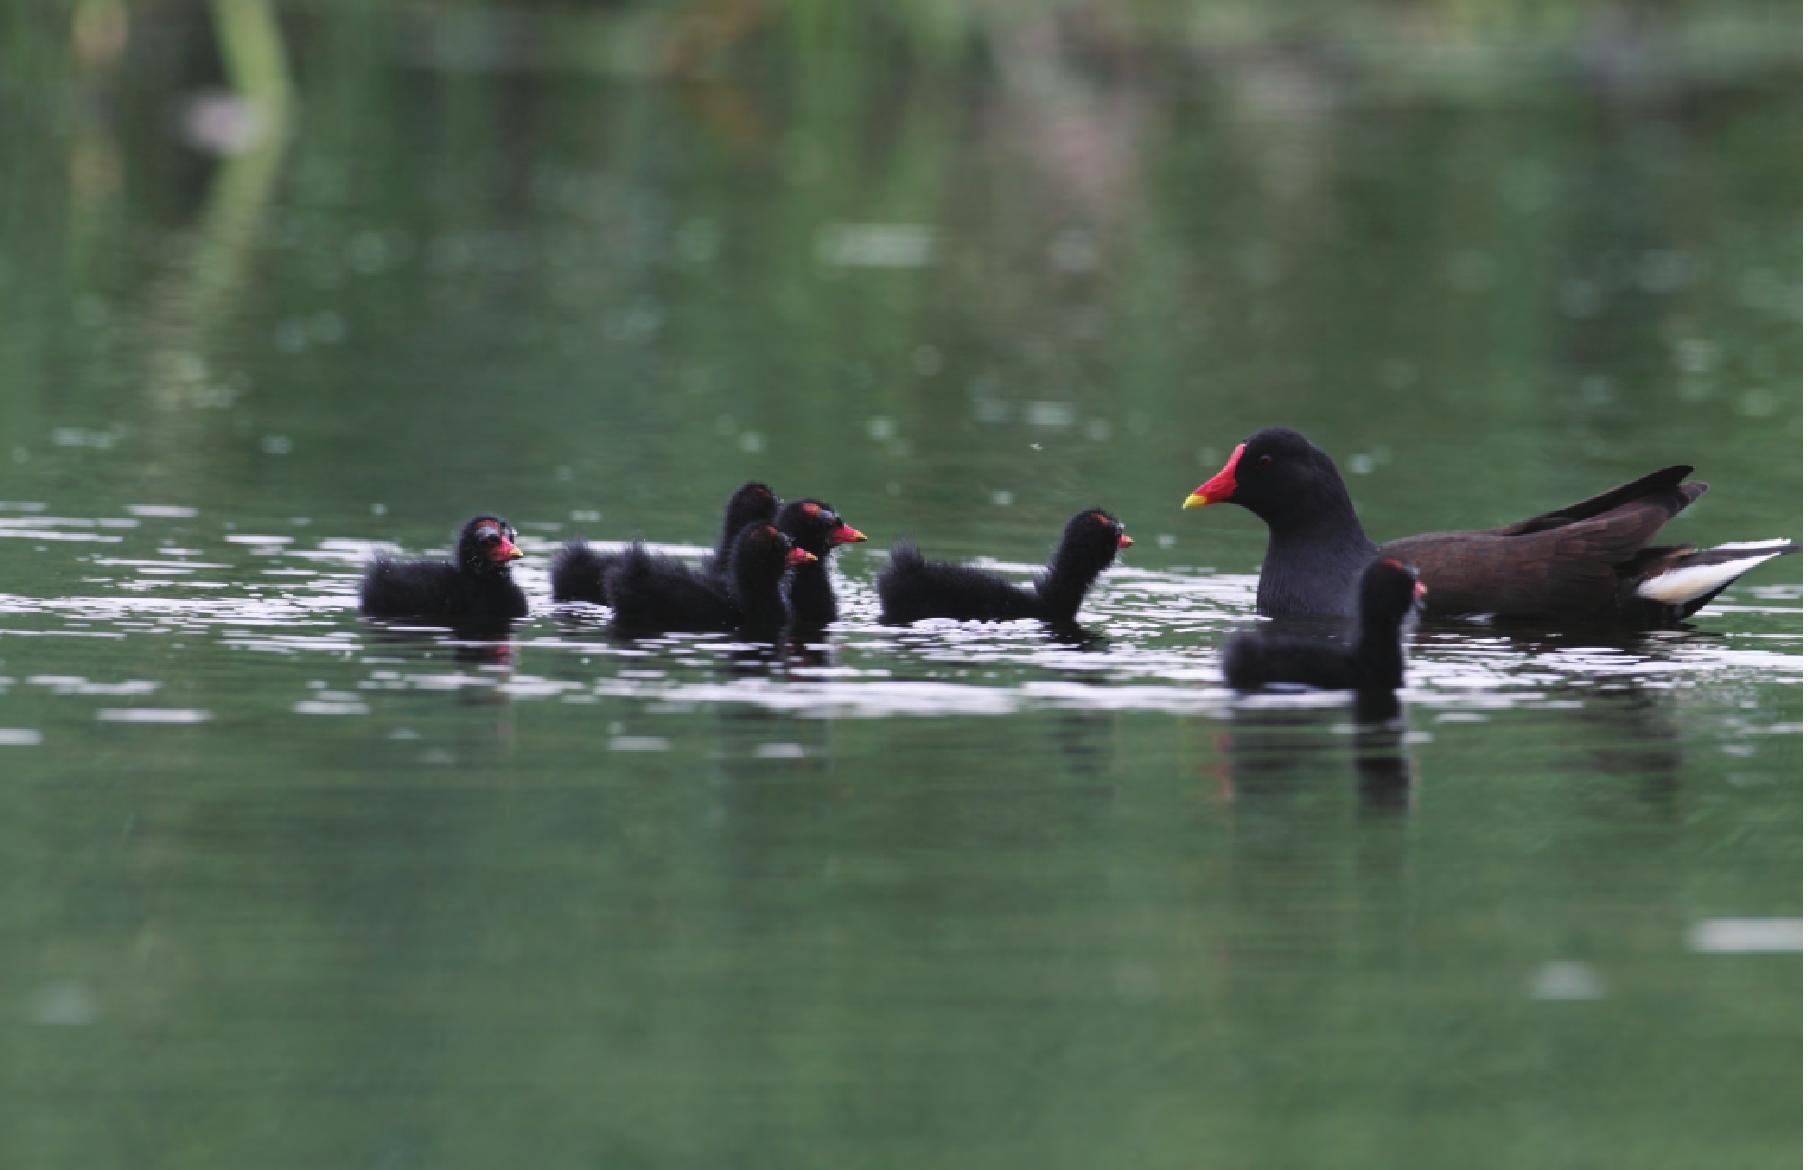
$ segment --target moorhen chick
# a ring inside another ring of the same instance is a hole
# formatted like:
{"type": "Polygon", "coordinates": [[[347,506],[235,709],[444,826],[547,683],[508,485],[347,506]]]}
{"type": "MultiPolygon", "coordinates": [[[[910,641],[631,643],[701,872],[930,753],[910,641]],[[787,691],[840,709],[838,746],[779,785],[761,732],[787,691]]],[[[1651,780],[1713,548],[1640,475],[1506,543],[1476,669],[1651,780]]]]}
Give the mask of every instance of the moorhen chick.
{"type": "MultiPolygon", "coordinates": [[[[608,605],[605,584],[608,572],[624,554],[598,552],[580,538],[566,542],[554,557],[550,567],[553,601],[583,601],[608,605]]],[[[725,504],[721,529],[713,554],[704,562],[707,570],[718,575],[717,566],[727,566],[733,540],[751,522],[771,523],[778,510],[778,500],[772,489],[763,483],[749,482],[736,489],[725,504]]]]}
{"type": "Polygon", "coordinates": [[[1272,426],[1258,431],[1236,447],[1223,469],[1185,498],[1186,509],[1225,501],[1247,507],[1266,523],[1270,536],[1257,591],[1257,612],[1274,617],[1351,614],[1356,607],[1355,582],[1378,554],[1414,564],[1428,588],[1427,612],[1436,615],[1489,615],[1502,619],[1615,624],[1643,628],[1671,627],[1692,615],[1740,575],[1768,558],[1800,549],[1789,539],[1726,544],[1701,551],[1685,545],[1647,545],[1668,520],[1707,490],[1706,483],[1683,483],[1692,467],[1672,466],[1562,509],[1494,529],[1423,534],[1376,545],[1365,535],[1334,462],[1296,430],[1272,426]]]}
{"type": "Polygon", "coordinates": [[[416,620],[429,624],[459,627],[501,624],[529,613],[526,596],[510,575],[510,562],[525,555],[514,542],[515,532],[504,519],[492,514],[481,514],[470,519],[459,532],[452,560],[434,559],[401,560],[379,555],[368,564],[360,585],[359,607],[366,616],[416,620]]]}
{"type": "Polygon", "coordinates": [[[672,557],[654,556],[637,542],[616,558],[604,582],[617,630],[633,635],[678,631],[733,631],[749,636],[774,636],[785,624],[786,611],[780,593],[780,581],[790,567],[816,559],[769,523],[755,522],[745,526],[730,545],[727,579],[672,557]]]}
{"type": "Polygon", "coordinates": [[[1004,621],[1031,618],[1059,626],[1072,625],[1085,594],[1099,574],[1113,562],[1119,550],[1134,543],[1117,519],[1100,509],[1081,512],[1069,520],[1044,572],[1025,588],[996,574],[967,565],[926,561],[910,539],[899,540],[891,550],[889,565],[877,577],[882,622],[901,625],[928,618],[986,621],[1004,621]]]}
{"type": "Polygon", "coordinates": [[[1232,636],[1223,652],[1223,671],[1227,684],[1239,690],[1255,690],[1269,684],[1288,683],[1323,689],[1369,691],[1398,689],[1404,682],[1403,622],[1428,591],[1412,568],[1393,558],[1375,559],[1363,572],[1358,585],[1358,615],[1351,638],[1343,642],[1263,629],[1244,630],[1232,636]]]}
{"type": "Polygon", "coordinates": [[[778,513],[776,525],[796,546],[812,554],[816,559],[799,565],[790,574],[785,592],[793,632],[819,632],[837,618],[838,607],[827,569],[831,552],[842,544],[864,542],[867,538],[862,532],[848,525],[830,505],[817,499],[805,498],[786,504],[778,513]]]}

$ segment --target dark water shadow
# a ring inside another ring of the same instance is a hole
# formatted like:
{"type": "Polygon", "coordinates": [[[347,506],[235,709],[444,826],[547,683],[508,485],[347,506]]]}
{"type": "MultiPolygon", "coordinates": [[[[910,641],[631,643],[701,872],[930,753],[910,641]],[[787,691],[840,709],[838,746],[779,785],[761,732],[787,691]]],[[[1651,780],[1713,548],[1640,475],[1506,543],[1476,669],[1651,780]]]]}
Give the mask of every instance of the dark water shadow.
{"type": "Polygon", "coordinates": [[[1356,723],[1351,749],[1357,779],[1358,807],[1363,813],[1373,815],[1398,815],[1409,811],[1413,798],[1415,779],[1412,759],[1406,749],[1407,725],[1403,706],[1396,692],[1389,691],[1371,691],[1356,693],[1351,710],[1356,723]]]}
{"type": "Polygon", "coordinates": [[[1220,778],[1230,799],[1283,800],[1353,776],[1359,812],[1365,815],[1398,815],[1411,810],[1416,772],[1406,741],[1407,723],[1402,703],[1393,691],[1357,692],[1340,708],[1243,702],[1232,706],[1229,727],[1217,740],[1225,764],[1220,778]],[[1348,748],[1338,742],[1338,725],[1347,719],[1354,724],[1343,736],[1348,748]]]}

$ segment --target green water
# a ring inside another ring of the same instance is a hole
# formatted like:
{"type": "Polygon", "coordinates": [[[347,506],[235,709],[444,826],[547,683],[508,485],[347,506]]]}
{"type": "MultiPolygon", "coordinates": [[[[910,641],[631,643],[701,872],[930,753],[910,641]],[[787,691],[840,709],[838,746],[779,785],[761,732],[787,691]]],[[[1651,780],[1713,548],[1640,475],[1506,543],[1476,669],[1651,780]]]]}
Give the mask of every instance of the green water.
{"type": "Polygon", "coordinates": [[[23,1167],[1762,1167],[1800,1164],[1801,562],[1753,572],[1684,631],[1619,639],[1462,626],[1419,633],[1399,723],[1362,726],[1339,697],[1236,698],[1219,684],[1216,645],[1250,615],[1263,533],[1245,512],[1178,506],[1251,428],[1291,422],[1339,458],[1375,536],[1511,521],[1681,460],[1715,486],[1669,530],[1697,543],[1801,534],[1800,65],[1608,79],[1536,59],[1459,84],[1368,66],[1284,55],[1101,62],[1078,51],[929,65],[882,42],[811,54],[768,35],[699,81],[560,67],[552,45],[483,69],[400,20],[329,6],[290,17],[296,111],[280,144],[216,157],[183,140],[193,92],[213,81],[199,12],[142,21],[110,66],[14,73],[15,130],[0,140],[0,1164],[23,1167]],[[704,637],[618,643],[595,610],[549,604],[544,566],[566,537],[707,545],[721,497],[745,477],[830,500],[874,541],[837,554],[845,618],[820,649],[775,657],[704,637]],[[1082,610],[1097,642],[1058,644],[1033,627],[879,627],[871,581],[892,538],[912,533],[931,553],[1036,563],[1072,512],[1094,505],[1121,515],[1138,542],[1082,610]],[[533,614],[505,647],[383,633],[354,615],[356,574],[375,544],[432,552],[471,511],[495,508],[520,527],[533,614]]]}

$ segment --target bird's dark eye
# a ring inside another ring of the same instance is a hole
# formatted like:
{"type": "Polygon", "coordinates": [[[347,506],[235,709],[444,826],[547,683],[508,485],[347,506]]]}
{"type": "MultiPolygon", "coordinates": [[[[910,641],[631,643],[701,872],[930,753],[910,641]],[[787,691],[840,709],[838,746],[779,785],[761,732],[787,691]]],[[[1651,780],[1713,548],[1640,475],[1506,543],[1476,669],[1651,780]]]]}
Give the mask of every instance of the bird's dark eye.
{"type": "Polygon", "coordinates": [[[1257,461],[1257,466],[1264,467],[1271,465],[1273,461],[1273,456],[1268,454],[1262,454],[1257,461]]]}

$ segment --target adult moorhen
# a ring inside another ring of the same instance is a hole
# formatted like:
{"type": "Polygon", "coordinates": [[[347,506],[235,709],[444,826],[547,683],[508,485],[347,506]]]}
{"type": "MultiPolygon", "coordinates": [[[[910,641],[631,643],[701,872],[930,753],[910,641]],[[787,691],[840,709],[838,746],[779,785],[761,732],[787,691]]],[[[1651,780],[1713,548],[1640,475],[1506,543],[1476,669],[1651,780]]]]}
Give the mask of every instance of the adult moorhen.
{"type": "Polygon", "coordinates": [[[1740,575],[1770,557],[1800,550],[1788,539],[1727,544],[1700,551],[1685,545],[1647,546],[1668,520],[1707,490],[1706,483],[1682,483],[1692,467],[1671,466],[1576,504],[1495,529],[1424,534],[1375,545],[1365,534],[1332,459],[1293,429],[1272,426],[1258,431],[1236,447],[1224,468],[1185,499],[1184,508],[1224,502],[1242,504],[1266,522],[1270,535],[1257,593],[1257,610],[1267,616],[1349,615],[1355,607],[1355,581],[1377,554],[1414,564],[1428,588],[1427,613],[1440,615],[1483,614],[1505,619],[1618,624],[1648,629],[1675,625],[1694,613],[1740,575]]]}
{"type": "Polygon", "coordinates": [[[776,525],[798,547],[812,554],[815,559],[799,565],[790,574],[785,592],[793,634],[813,634],[821,631],[838,616],[838,607],[827,570],[830,554],[841,544],[863,542],[868,539],[862,532],[848,525],[832,507],[819,499],[805,498],[786,504],[778,513],[776,525]]]}
{"type": "Polygon", "coordinates": [[[786,616],[779,583],[789,567],[814,561],[814,555],[796,546],[772,524],[757,522],[746,525],[730,547],[727,580],[675,558],[655,556],[636,543],[614,560],[605,583],[617,630],[632,635],[677,631],[733,631],[752,638],[775,635],[784,625],[786,616]]]}
{"type": "MultiPolygon", "coordinates": [[[[555,555],[550,567],[552,596],[555,601],[584,601],[596,604],[608,604],[605,588],[606,575],[623,554],[596,552],[582,538],[569,541],[555,555]]],[[[704,564],[712,574],[721,576],[717,566],[727,566],[733,540],[751,522],[771,523],[778,510],[778,500],[772,489],[763,483],[749,482],[736,489],[725,505],[721,530],[713,554],[704,564]]]]}
{"type": "Polygon", "coordinates": [[[1227,683],[1238,690],[1255,690],[1270,684],[1289,683],[1322,689],[1370,691],[1391,691],[1403,685],[1405,664],[1402,637],[1404,620],[1428,591],[1412,568],[1391,557],[1374,560],[1362,573],[1358,588],[1358,618],[1348,642],[1338,642],[1258,628],[1239,632],[1230,639],[1223,652],[1223,671],[1227,683]]]}
{"type": "Polygon", "coordinates": [[[1099,574],[1113,562],[1119,550],[1134,544],[1116,517],[1095,508],[1075,515],[1068,523],[1046,569],[1026,588],[995,574],[967,565],[925,561],[913,541],[902,539],[892,547],[889,564],[877,577],[882,622],[903,625],[926,618],[989,621],[1002,621],[1033,618],[1058,626],[1072,625],[1085,594],[1099,574]]]}
{"type": "Polygon", "coordinates": [[[492,514],[481,514],[470,519],[460,530],[451,561],[440,559],[399,560],[385,556],[376,557],[368,564],[360,585],[359,607],[366,616],[417,620],[427,624],[462,627],[504,624],[529,612],[525,595],[510,575],[510,562],[525,555],[514,542],[515,532],[505,520],[492,514]]]}

